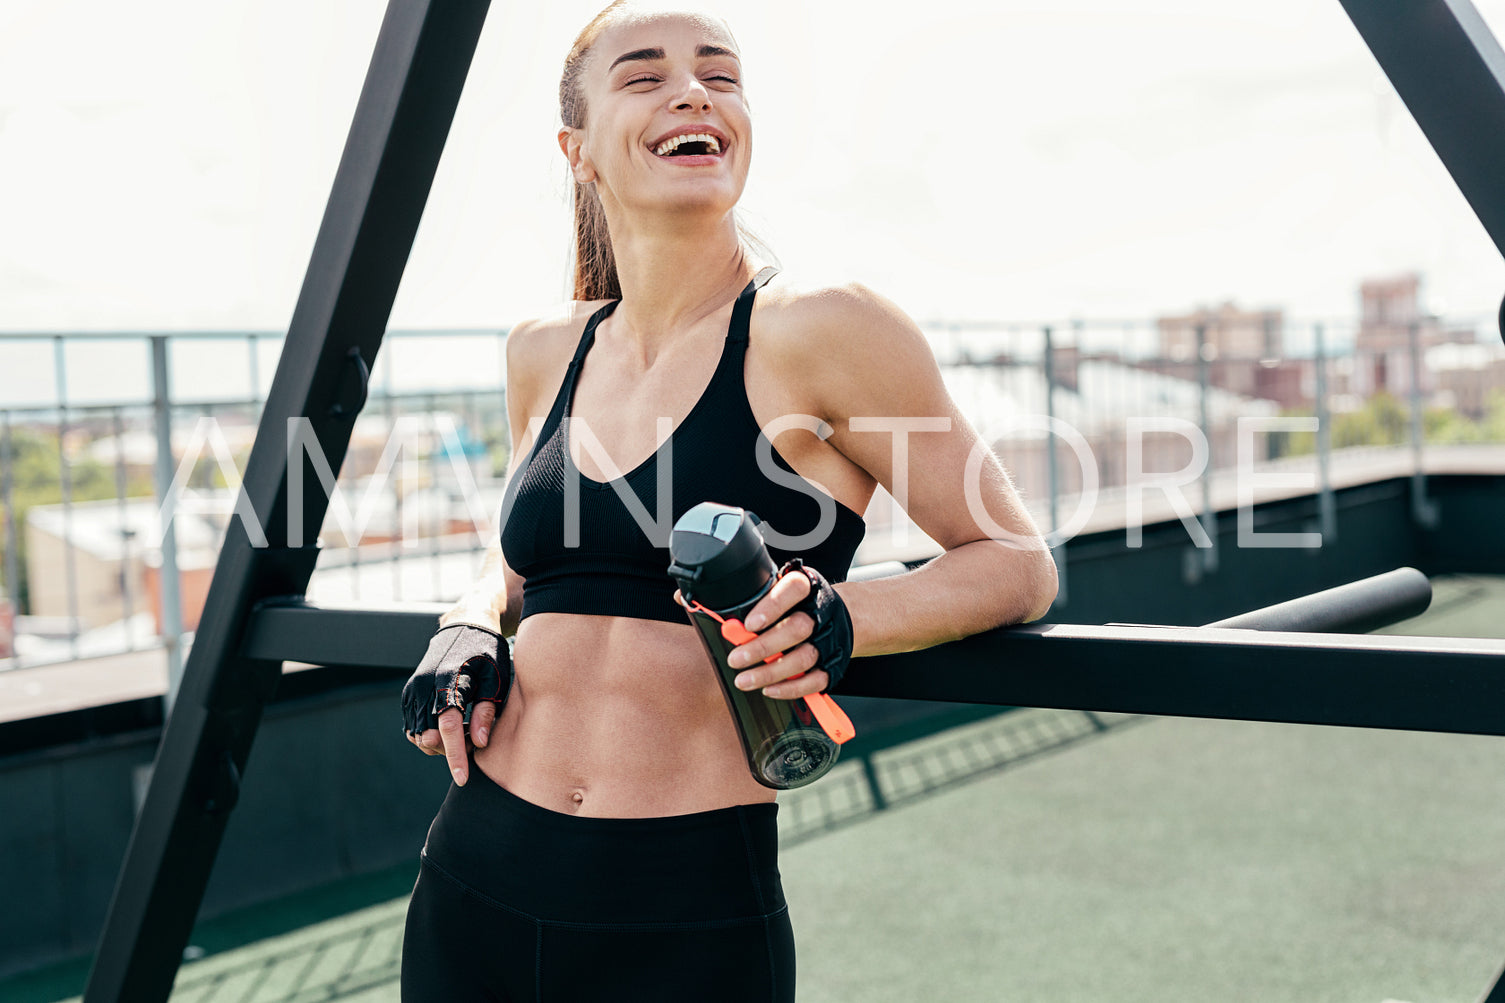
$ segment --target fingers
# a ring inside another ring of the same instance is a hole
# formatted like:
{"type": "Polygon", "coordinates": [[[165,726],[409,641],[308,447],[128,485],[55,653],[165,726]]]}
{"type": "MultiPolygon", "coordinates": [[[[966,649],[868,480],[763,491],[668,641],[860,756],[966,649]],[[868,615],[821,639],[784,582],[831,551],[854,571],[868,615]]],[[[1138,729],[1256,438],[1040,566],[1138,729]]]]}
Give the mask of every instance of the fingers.
{"type": "MultiPolygon", "coordinates": [[[[759,665],[738,674],[733,681],[738,688],[747,691],[762,689],[807,672],[815,667],[818,657],[816,649],[811,644],[800,644],[775,662],[759,665]]],[[[803,691],[796,692],[786,687],[775,691],[764,690],[767,696],[782,698],[804,695],[803,691]]],[[[751,647],[759,642],[755,641],[741,647],[751,647]]]]}
{"type": "Polygon", "coordinates": [[[829,686],[829,675],[822,669],[814,669],[794,678],[790,678],[763,689],[764,695],[774,699],[791,700],[821,692],[829,686]]]}
{"type": "Polygon", "coordinates": [[[804,573],[789,573],[780,579],[765,597],[756,604],[745,619],[745,624],[749,630],[759,631],[775,622],[809,595],[812,586],[809,578],[804,573]]]}
{"type": "Polygon", "coordinates": [[[462,712],[457,708],[448,708],[439,715],[439,733],[443,743],[444,753],[456,784],[463,786],[468,778],[468,756],[462,712]]]}
{"type": "Polygon", "coordinates": [[[800,611],[785,617],[750,641],[733,649],[728,655],[728,664],[735,669],[753,666],[780,652],[789,650],[808,638],[814,629],[815,622],[807,613],[800,611]]]}
{"type": "Polygon", "coordinates": [[[408,740],[426,754],[431,755],[442,755],[441,739],[439,731],[435,729],[429,729],[417,735],[407,734],[408,740]]]}
{"type": "Polygon", "coordinates": [[[472,740],[477,747],[484,747],[487,743],[494,722],[497,714],[497,706],[495,702],[487,700],[477,702],[472,711],[469,729],[472,740]]]}

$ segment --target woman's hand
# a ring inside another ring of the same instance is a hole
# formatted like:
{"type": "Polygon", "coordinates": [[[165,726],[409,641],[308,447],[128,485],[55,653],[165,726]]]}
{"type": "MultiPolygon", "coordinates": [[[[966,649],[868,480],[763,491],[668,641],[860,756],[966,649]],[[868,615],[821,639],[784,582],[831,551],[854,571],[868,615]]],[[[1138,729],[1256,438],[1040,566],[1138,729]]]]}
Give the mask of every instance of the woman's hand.
{"type": "Polygon", "coordinates": [[[404,732],[407,739],[423,753],[433,756],[445,756],[458,785],[463,786],[468,779],[468,759],[470,750],[485,746],[497,713],[496,704],[490,700],[477,703],[472,713],[468,731],[461,711],[456,708],[447,709],[439,715],[438,728],[426,730],[416,735],[404,732]]]}
{"type": "Polygon", "coordinates": [[[403,688],[402,703],[405,736],[426,755],[445,755],[456,783],[463,786],[468,778],[468,759],[471,748],[485,746],[500,705],[506,701],[512,675],[507,643],[494,630],[470,624],[452,623],[440,628],[431,641],[423,660],[403,688]],[[469,734],[465,722],[465,713],[470,712],[469,734]]]}
{"type": "MultiPolygon", "coordinates": [[[[745,669],[733,679],[740,690],[761,689],[769,698],[791,700],[828,690],[841,680],[852,651],[852,626],[842,600],[819,573],[796,559],[786,564],[773,588],[751,609],[743,624],[759,636],[731,650],[727,661],[733,669],[745,669]],[[782,652],[783,656],[766,665],[763,660],[782,652]]],[[[677,590],[674,598],[684,604],[677,590]]]]}

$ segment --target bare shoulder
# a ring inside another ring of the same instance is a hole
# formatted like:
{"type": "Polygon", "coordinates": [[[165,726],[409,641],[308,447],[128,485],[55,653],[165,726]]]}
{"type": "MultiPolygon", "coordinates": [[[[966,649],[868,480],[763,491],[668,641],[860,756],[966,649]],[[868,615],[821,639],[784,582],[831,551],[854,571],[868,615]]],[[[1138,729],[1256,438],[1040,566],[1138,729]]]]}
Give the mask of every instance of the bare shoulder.
{"type": "Polygon", "coordinates": [[[873,398],[933,373],[938,381],[938,368],[932,348],[917,324],[895,303],[861,283],[808,287],[774,282],[759,293],[759,334],[770,360],[791,383],[804,387],[806,398],[821,405],[824,417],[831,418],[853,413],[849,408],[866,408],[874,404],[873,398]]]}
{"type": "Polygon", "coordinates": [[[536,318],[519,321],[509,331],[505,342],[506,355],[507,389],[510,411],[514,401],[523,417],[546,413],[564,376],[587,319],[606,301],[572,301],[536,318]]]}
{"type": "Polygon", "coordinates": [[[917,337],[924,341],[919,329],[897,304],[860,282],[852,282],[839,285],[803,286],[793,283],[774,282],[759,292],[759,305],[780,319],[780,328],[794,328],[811,333],[820,333],[834,338],[853,339],[866,332],[870,337],[894,338],[917,337]]]}

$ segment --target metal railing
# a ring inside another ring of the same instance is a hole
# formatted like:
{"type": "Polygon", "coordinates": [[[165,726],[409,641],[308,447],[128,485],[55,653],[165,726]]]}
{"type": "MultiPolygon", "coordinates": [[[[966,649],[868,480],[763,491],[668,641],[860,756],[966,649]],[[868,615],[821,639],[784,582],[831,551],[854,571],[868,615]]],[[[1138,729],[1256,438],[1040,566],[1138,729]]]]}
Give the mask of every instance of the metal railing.
{"type": "MultiPolygon", "coordinates": [[[[281,346],[277,332],[93,333],[4,333],[0,340],[0,669],[163,648],[174,680],[181,664],[180,640],[192,630],[281,346]]],[[[362,540],[326,534],[322,584],[333,597],[427,598],[442,594],[470,571],[476,536],[460,534],[441,509],[414,513],[412,493],[443,479],[451,460],[487,468],[474,479],[489,487],[493,471],[505,469],[504,331],[393,331],[375,373],[371,410],[379,427],[366,433],[337,477],[340,490],[367,519],[362,540]],[[405,422],[410,439],[428,440],[438,415],[445,442],[396,443],[424,456],[399,455],[384,481],[369,477],[405,422]],[[432,565],[428,585],[415,584],[414,558],[421,554],[432,565]],[[468,556],[445,571],[446,558],[458,550],[468,556]]]]}
{"type": "MultiPolygon", "coordinates": [[[[1227,318],[1198,323],[1091,321],[1030,325],[937,321],[926,326],[953,397],[1005,465],[1051,538],[1065,579],[1063,541],[1085,530],[1125,527],[1148,518],[1143,505],[1174,490],[1196,514],[1188,530],[1207,573],[1217,570],[1217,512],[1254,498],[1248,476],[1304,484],[1320,498],[1318,534],[1329,541],[1337,534],[1336,481],[1408,474],[1418,520],[1432,518],[1425,487],[1427,446],[1505,444],[1505,392],[1496,391],[1505,357],[1489,340],[1488,320],[1415,319],[1380,329],[1356,319],[1267,324],[1253,341],[1272,355],[1248,354],[1248,321],[1233,319],[1246,350],[1228,352],[1227,318]]],[[[180,640],[193,626],[283,336],[270,332],[0,334],[0,648],[0,669],[148,649],[165,648],[171,680],[180,674],[180,640]]],[[[500,503],[508,443],[503,331],[393,331],[371,377],[371,400],[336,479],[342,496],[325,520],[313,595],[331,602],[453,599],[469,583],[500,503]]],[[[869,510],[869,538],[859,561],[901,556],[919,531],[886,497],[869,510]]]]}

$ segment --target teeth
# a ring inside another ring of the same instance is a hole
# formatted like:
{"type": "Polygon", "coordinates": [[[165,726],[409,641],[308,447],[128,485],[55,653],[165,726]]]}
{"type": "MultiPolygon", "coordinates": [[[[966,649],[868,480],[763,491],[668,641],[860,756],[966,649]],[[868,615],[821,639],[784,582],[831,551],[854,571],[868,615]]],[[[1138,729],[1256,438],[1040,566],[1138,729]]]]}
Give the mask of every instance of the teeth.
{"type": "Polygon", "coordinates": [[[710,153],[718,155],[721,151],[719,140],[710,134],[688,134],[670,138],[659,145],[654,151],[657,156],[666,156],[683,143],[692,142],[701,142],[707,144],[710,153]]]}

